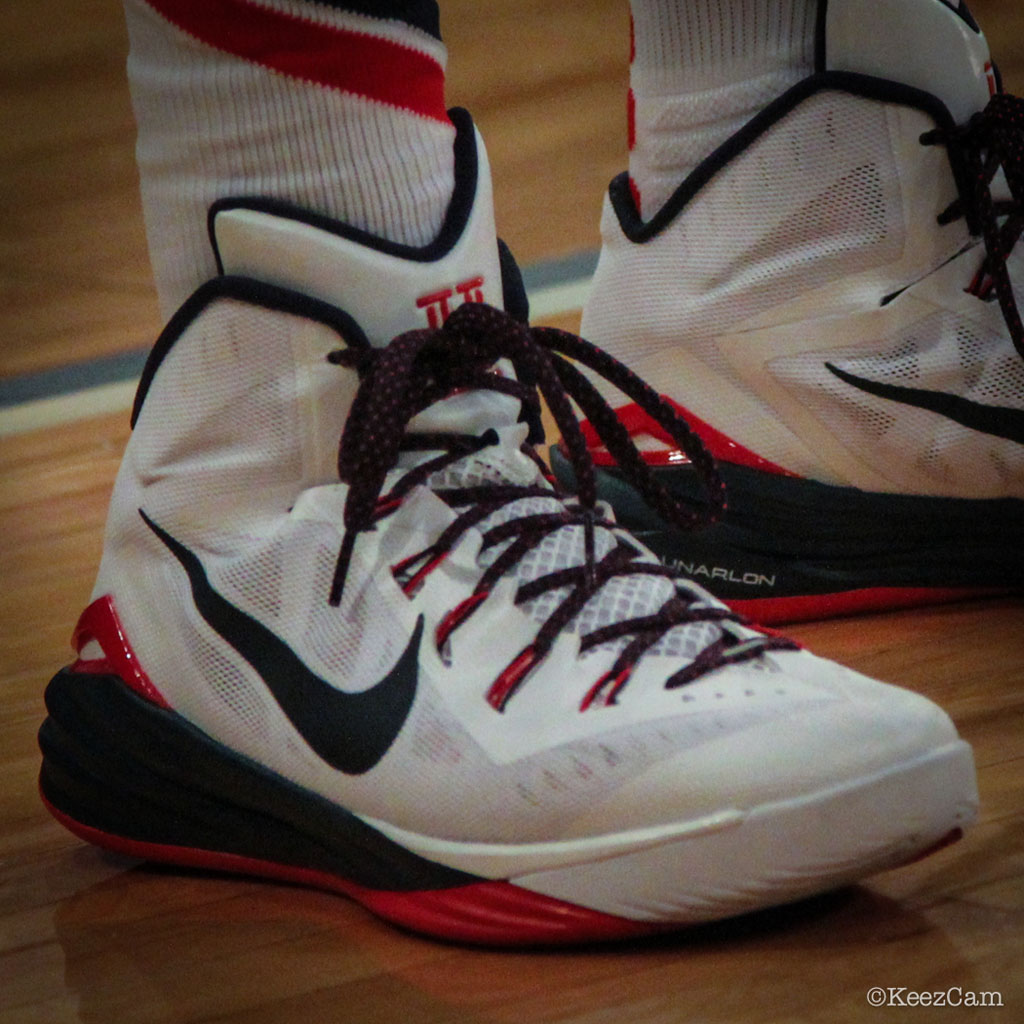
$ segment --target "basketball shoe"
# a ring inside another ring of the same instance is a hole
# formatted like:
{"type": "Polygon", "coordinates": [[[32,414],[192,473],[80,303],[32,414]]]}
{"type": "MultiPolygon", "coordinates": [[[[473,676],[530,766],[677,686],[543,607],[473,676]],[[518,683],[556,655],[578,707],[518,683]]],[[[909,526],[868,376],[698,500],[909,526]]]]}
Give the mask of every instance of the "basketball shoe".
{"type": "Polygon", "coordinates": [[[222,275],[201,287],[172,319],[152,351],[135,403],[132,434],[114,490],[97,585],[73,636],[78,658],[48,685],[41,794],[57,819],[85,840],[141,858],[264,876],[347,893],[387,920],[434,936],[483,943],[543,943],[633,936],[795,899],[906,861],[954,837],[976,814],[972,754],[943,712],[922,697],[857,675],[744,622],[617,527],[594,497],[593,471],[567,395],[579,401],[653,503],[682,527],[684,514],[646,473],[615,418],[566,357],[609,376],[671,433],[720,494],[711,463],[668,407],[626,370],[570,334],[528,327],[514,264],[496,245],[486,163],[468,118],[456,113],[458,185],[441,237],[425,250],[395,246],[277,201],[227,200],[214,205],[210,228],[222,275]],[[573,498],[552,485],[533,446],[539,441],[538,389],[568,437],[581,494],[573,498]]]}
{"type": "MultiPolygon", "coordinates": [[[[651,220],[642,222],[627,174],[612,182],[602,214],[603,249],[583,319],[582,334],[634,369],[682,413],[719,459],[730,503],[720,523],[698,533],[680,533],[660,519],[619,473],[602,468],[600,492],[648,546],[732,605],[766,623],[937,601],[967,594],[1021,588],[1024,572],[1024,339],[1010,278],[1021,279],[1021,246],[1014,247],[1024,221],[1024,103],[1003,93],[984,38],[964,4],[927,0],[831,0],[822,4],[816,72],[771,103],[698,167],[651,220]]],[[[635,405],[618,411],[660,478],[681,500],[699,502],[697,475],[664,433],[635,405]]],[[[591,433],[595,457],[607,467],[610,459],[591,433]]],[[[566,476],[564,453],[554,452],[555,470],[566,476]]]]}

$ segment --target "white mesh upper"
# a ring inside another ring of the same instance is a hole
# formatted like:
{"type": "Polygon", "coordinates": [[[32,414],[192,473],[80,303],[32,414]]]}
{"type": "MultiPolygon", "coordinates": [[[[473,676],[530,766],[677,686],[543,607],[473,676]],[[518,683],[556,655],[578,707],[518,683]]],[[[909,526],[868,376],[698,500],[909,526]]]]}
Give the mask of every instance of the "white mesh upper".
{"type": "MultiPolygon", "coordinates": [[[[739,444],[802,477],[872,491],[973,498],[1024,496],[1024,455],[1019,444],[938,414],[857,390],[827,371],[825,363],[880,383],[940,392],[976,404],[1020,409],[1024,403],[1024,362],[1013,348],[997,306],[964,293],[982,257],[971,242],[963,217],[941,226],[937,219],[958,195],[945,149],[919,141],[935,122],[917,109],[829,90],[804,100],[722,167],[657,235],[639,244],[627,239],[609,202],[603,219],[604,248],[583,319],[583,335],[626,363],[659,390],[739,444]]],[[[1022,262],[1016,249],[1010,260],[1011,276],[1022,277],[1022,262]]]]}
{"type": "MultiPolygon", "coordinates": [[[[566,626],[566,631],[583,635],[615,622],[655,614],[677,591],[670,580],[644,575],[631,575],[611,578],[566,626]]],[[[583,565],[585,549],[584,529],[579,526],[566,526],[553,531],[516,564],[513,571],[516,580],[524,583],[565,568],[583,565]]],[[[718,625],[698,624],[675,628],[650,651],[651,655],[666,653],[686,664],[721,634],[718,625]]],[[[482,532],[520,517],[561,511],[562,503],[554,499],[528,498],[510,503],[486,518],[478,527],[482,532]]],[[[476,457],[468,457],[440,474],[434,482],[449,487],[474,486],[486,476],[501,483],[501,477],[478,470],[476,457]]],[[[569,595],[570,589],[564,587],[549,591],[523,605],[537,624],[543,624],[569,595]]],[[[596,529],[594,540],[595,561],[599,561],[617,546],[616,536],[608,529],[596,529]]],[[[490,566],[513,541],[509,539],[482,551],[478,560],[482,568],[490,566]]],[[[604,643],[603,650],[619,650],[628,642],[628,638],[604,643]]]]}
{"type": "Polygon", "coordinates": [[[951,311],[940,311],[914,322],[897,336],[846,352],[811,351],[770,361],[768,370],[826,425],[839,440],[865,461],[884,459],[913,463],[917,473],[933,481],[937,490],[969,482],[976,491],[992,493],[1021,487],[1022,466],[1018,443],[985,435],[985,444],[978,444],[979,432],[923,409],[866,394],[828,372],[825,362],[864,380],[950,395],[981,405],[1024,410],[1024,362],[998,334],[951,311]]]}
{"type": "Polygon", "coordinates": [[[903,215],[897,169],[890,145],[884,104],[861,101],[845,94],[828,92],[813,96],[793,110],[742,155],[725,165],[664,233],[638,246],[621,237],[609,209],[603,225],[605,244],[584,317],[582,333],[629,366],[683,342],[710,365],[725,371],[712,337],[782,304],[802,293],[897,257],[904,241],[903,215]]]}
{"type": "MultiPolygon", "coordinates": [[[[583,696],[611,666],[618,643],[579,657],[574,636],[564,636],[500,714],[486,698],[500,670],[532,639],[556,595],[546,595],[526,610],[512,607],[513,586],[499,587],[449,640],[447,658],[436,652],[435,631],[443,616],[468,596],[482,569],[458,546],[412,597],[402,594],[389,569],[397,560],[427,546],[455,515],[425,487],[413,488],[398,510],[358,538],[341,606],[327,602],[341,538],[345,486],[316,476],[336,438],[318,434],[316,376],[306,371],[338,343],[329,331],[301,318],[231,300],[210,305],[169,350],[150,388],[116,484],[96,596],[111,595],[139,662],[172,708],[223,745],[359,815],[438,839],[514,845],[684,821],[722,808],[806,789],[805,777],[788,766],[787,724],[817,714],[840,734],[851,690],[863,701],[884,703],[885,688],[802,653],[774,653],[748,665],[722,669],[680,690],[666,690],[664,681],[718,636],[718,625],[677,626],[639,664],[618,705],[580,711],[583,696]],[[415,701],[394,743],[369,772],[338,771],[311,750],[253,665],[200,612],[182,564],[141,519],[139,509],[197,557],[215,593],[267,629],[327,684],[352,693],[376,685],[393,666],[423,621],[415,701]],[[672,808],[631,800],[602,820],[600,810],[618,791],[692,752],[708,780],[672,787],[672,808]],[[713,752],[721,742],[744,737],[777,754],[782,766],[732,779],[733,762],[716,764],[713,752]]],[[[574,628],[579,631],[655,610],[673,589],[667,581],[634,575],[608,584],[583,612],[574,628]]],[[[516,428],[504,425],[505,449],[465,458],[442,474],[448,487],[488,479],[527,482],[537,467],[517,453],[516,428]]],[[[579,527],[556,531],[516,569],[517,582],[578,562],[583,554],[579,527]]],[[[844,747],[842,758],[815,766],[822,777],[843,779],[889,756],[882,743],[844,747]]],[[[539,497],[505,509],[493,521],[557,504],[539,497]]],[[[905,742],[914,749],[949,730],[925,724],[905,742]]],[[[599,555],[613,540],[598,530],[599,555]]]]}

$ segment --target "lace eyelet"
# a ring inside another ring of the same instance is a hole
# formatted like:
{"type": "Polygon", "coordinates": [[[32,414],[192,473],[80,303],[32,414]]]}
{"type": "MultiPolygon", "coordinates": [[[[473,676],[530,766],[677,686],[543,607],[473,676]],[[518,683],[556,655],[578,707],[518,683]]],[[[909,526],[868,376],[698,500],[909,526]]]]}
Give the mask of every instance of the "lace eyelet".
{"type": "Polygon", "coordinates": [[[541,655],[537,651],[533,644],[523,649],[517,657],[503,670],[487,693],[487,702],[499,712],[503,712],[507,702],[526,676],[541,659],[541,655]]]}
{"type": "Polygon", "coordinates": [[[617,695],[626,684],[631,676],[634,666],[630,663],[617,674],[611,670],[600,677],[583,698],[579,708],[581,712],[587,711],[597,703],[599,697],[603,698],[598,706],[605,707],[613,706],[617,703],[616,699],[617,695]]]}
{"type": "Polygon", "coordinates": [[[453,631],[467,620],[472,613],[489,595],[490,590],[483,590],[471,595],[448,612],[435,631],[435,641],[438,652],[443,649],[453,631]]]}

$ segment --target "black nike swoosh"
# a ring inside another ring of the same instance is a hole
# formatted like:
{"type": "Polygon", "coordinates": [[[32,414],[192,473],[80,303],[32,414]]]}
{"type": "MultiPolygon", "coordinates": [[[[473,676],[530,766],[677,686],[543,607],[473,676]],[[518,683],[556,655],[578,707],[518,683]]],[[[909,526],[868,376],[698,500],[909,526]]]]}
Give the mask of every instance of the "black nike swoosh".
{"type": "Polygon", "coordinates": [[[362,774],[374,767],[390,748],[408,717],[417,688],[419,651],[424,622],[421,614],[407,647],[389,672],[371,688],[357,693],[341,692],[309,669],[288,644],[257,620],[229,602],[212,587],[198,556],[154,523],[140,508],[142,519],[182,565],[189,579],[194,602],[202,618],[257,671],[290,721],[310,746],[327,764],[349,775],[362,774]]]}
{"type": "Polygon", "coordinates": [[[853,375],[829,363],[825,363],[826,368],[834,375],[848,384],[864,392],[889,400],[934,412],[973,430],[1019,443],[1024,443],[1024,410],[1007,407],[988,405],[974,402],[959,396],[941,392],[889,384],[874,381],[853,375]]]}

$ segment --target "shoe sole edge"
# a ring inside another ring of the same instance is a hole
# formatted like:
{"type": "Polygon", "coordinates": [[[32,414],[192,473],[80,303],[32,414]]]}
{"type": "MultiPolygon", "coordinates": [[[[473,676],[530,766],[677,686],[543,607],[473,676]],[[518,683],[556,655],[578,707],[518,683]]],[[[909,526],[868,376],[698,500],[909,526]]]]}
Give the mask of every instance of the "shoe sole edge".
{"type": "MultiPolygon", "coordinates": [[[[530,856],[517,863],[507,847],[489,865],[505,877],[485,877],[458,866],[459,857],[438,858],[439,841],[421,837],[420,850],[406,837],[401,844],[366,821],[224,748],[169,710],[148,703],[115,676],[95,676],[63,670],[47,687],[48,718],[39,733],[44,756],[39,785],[45,805],[59,822],[87,842],[127,855],[186,867],[257,876],[346,894],[391,923],[437,938],[485,945],[542,945],[633,938],[759,909],[836,887],[872,871],[913,859],[962,830],[973,816],[973,767],[969,747],[961,741],[949,745],[961,767],[947,771],[947,785],[921,777],[919,791],[960,791],[962,806],[952,814],[927,813],[927,824],[886,839],[881,858],[876,844],[850,864],[848,854],[826,856],[809,877],[766,885],[743,885],[756,876],[742,851],[758,848],[760,822],[778,837],[811,834],[827,817],[822,810],[836,794],[816,795],[713,821],[670,826],[660,836],[646,835],[644,848],[574,863],[536,871],[538,844],[524,844],[530,856]],[[701,881],[693,865],[731,863],[733,897],[708,898],[725,883],[701,881]],[[221,794],[209,793],[211,756],[227,761],[224,778],[241,771],[253,777],[251,792],[233,780],[221,794]],[[131,730],[144,756],[122,746],[110,728],[131,730]],[[660,888],[674,897],[656,906],[650,895],[660,888]],[[161,743],[159,735],[168,729],[178,735],[161,743]]],[[[887,775],[889,788],[906,786],[908,770],[895,770],[887,775]]],[[[853,783],[844,792],[861,792],[868,803],[878,802],[866,786],[853,783]]],[[[479,869],[481,844],[447,844],[471,848],[479,869]]],[[[635,843],[636,833],[612,838],[635,843]]]]}

